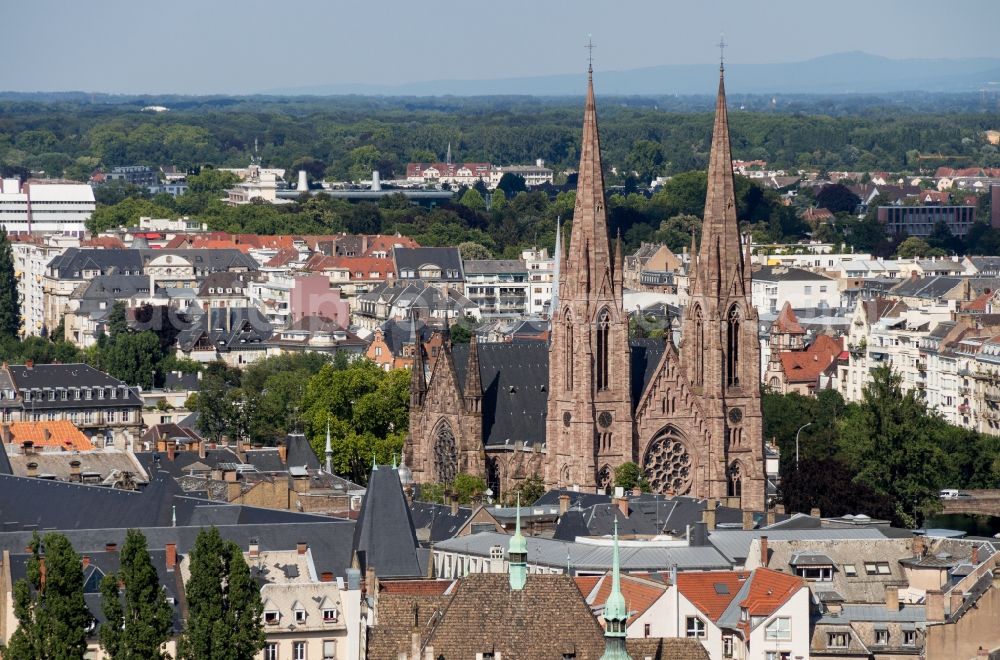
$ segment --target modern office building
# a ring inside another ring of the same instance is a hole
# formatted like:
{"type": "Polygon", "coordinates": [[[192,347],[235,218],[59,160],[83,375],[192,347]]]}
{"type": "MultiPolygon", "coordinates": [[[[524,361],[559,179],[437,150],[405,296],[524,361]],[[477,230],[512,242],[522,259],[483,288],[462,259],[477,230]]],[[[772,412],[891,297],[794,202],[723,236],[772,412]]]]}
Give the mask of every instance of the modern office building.
{"type": "Polygon", "coordinates": [[[85,224],[96,207],[94,194],[90,185],[74,182],[35,180],[29,180],[22,185],[18,179],[3,179],[0,183],[0,223],[7,232],[56,233],[83,236],[86,230],[85,224]]]}

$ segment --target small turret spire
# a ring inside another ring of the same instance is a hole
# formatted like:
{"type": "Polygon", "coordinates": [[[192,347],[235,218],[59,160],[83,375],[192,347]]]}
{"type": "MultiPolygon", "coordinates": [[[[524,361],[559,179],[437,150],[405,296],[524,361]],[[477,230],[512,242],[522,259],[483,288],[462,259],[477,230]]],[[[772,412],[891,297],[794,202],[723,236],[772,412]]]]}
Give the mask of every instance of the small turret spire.
{"type": "Polygon", "coordinates": [[[626,623],[628,612],[625,601],[621,591],[620,578],[620,565],[617,518],[614,523],[612,567],[612,585],[610,593],[604,607],[603,617],[605,621],[605,650],[600,660],[632,660],[625,647],[626,629],[626,623]]]}
{"type": "Polygon", "coordinates": [[[526,564],[527,546],[525,537],[521,534],[520,521],[520,497],[518,492],[516,510],[516,521],[515,532],[510,541],[508,550],[509,578],[510,587],[512,591],[519,591],[523,589],[526,582],[527,568],[526,564]]]}

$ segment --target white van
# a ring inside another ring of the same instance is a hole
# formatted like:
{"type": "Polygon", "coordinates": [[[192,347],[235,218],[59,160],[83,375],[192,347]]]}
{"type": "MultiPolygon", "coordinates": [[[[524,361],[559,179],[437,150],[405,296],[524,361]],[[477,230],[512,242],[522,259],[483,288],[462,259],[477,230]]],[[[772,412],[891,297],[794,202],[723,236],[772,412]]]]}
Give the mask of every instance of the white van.
{"type": "Polygon", "coordinates": [[[959,498],[959,491],[956,489],[944,489],[939,492],[940,499],[955,499],[959,498]]]}

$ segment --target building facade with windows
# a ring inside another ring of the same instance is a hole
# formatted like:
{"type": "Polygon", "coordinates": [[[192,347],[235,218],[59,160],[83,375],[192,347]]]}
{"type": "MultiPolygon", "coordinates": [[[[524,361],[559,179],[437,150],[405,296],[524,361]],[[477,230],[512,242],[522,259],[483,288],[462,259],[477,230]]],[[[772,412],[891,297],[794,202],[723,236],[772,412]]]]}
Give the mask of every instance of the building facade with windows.
{"type": "Polygon", "coordinates": [[[93,191],[89,185],[73,182],[38,180],[30,179],[22,185],[18,179],[2,179],[0,183],[0,224],[7,232],[50,233],[66,234],[82,238],[86,231],[86,223],[97,206],[93,191]]]}

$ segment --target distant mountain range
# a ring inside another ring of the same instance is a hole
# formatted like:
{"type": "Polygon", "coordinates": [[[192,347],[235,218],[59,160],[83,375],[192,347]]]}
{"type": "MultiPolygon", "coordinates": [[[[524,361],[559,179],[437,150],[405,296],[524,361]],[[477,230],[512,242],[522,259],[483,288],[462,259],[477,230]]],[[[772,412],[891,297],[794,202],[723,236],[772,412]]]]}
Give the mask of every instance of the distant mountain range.
{"type": "MultiPolygon", "coordinates": [[[[819,94],[880,93],[910,91],[941,92],[972,92],[987,89],[1000,91],[1000,58],[932,59],[891,59],[862,52],[847,52],[791,63],[727,65],[727,92],[750,94],[819,94]]],[[[433,80],[393,85],[353,83],[261,90],[263,94],[286,95],[343,95],[348,94],[402,96],[470,96],[493,95],[578,96],[583,94],[583,73],[486,80],[433,80]]],[[[714,93],[717,64],[699,65],[664,65],[617,71],[595,71],[595,83],[602,95],[634,95],[653,96],[707,94],[714,93]]]]}

